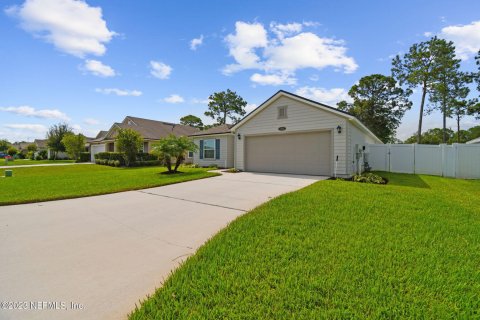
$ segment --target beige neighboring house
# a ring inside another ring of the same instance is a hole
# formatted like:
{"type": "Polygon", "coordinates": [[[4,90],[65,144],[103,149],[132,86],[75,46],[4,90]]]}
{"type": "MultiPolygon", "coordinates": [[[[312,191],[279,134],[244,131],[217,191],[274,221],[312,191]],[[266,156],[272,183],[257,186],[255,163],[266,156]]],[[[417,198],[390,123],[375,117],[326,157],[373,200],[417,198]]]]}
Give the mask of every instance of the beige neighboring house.
{"type": "Polygon", "coordinates": [[[480,144],[480,137],[479,137],[477,138],[476,138],[465,143],[468,144],[480,144]]]}
{"type": "Polygon", "coordinates": [[[44,150],[48,150],[47,141],[49,140],[45,139],[36,139],[35,138],[34,143],[37,147],[37,152],[40,151],[44,150]]]}
{"type": "MultiPolygon", "coordinates": [[[[171,134],[178,136],[188,136],[197,132],[197,128],[166,122],[128,116],[120,123],[114,123],[108,131],[100,131],[98,135],[93,140],[89,142],[91,155],[91,162],[95,161],[94,155],[100,152],[115,152],[115,139],[118,129],[131,129],[139,133],[144,138],[143,147],[143,152],[150,152],[153,143],[171,134]]],[[[187,157],[185,161],[187,163],[191,163],[192,159],[187,157]]]]}
{"type": "Polygon", "coordinates": [[[226,125],[190,135],[200,149],[193,155],[195,163],[205,166],[215,164],[221,167],[234,167],[243,171],[315,175],[348,177],[363,170],[364,157],[368,144],[383,144],[365,125],[352,115],[329,106],[285,91],[280,90],[232,127],[226,125]]]}

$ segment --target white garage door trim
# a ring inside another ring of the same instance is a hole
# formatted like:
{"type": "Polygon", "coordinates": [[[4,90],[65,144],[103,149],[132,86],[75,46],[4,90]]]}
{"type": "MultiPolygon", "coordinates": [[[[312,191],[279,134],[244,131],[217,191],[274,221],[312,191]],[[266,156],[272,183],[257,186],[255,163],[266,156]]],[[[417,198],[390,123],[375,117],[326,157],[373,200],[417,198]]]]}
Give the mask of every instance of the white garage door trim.
{"type": "Polygon", "coordinates": [[[91,162],[95,162],[95,160],[94,155],[101,152],[105,152],[106,148],[106,144],[92,144],[90,148],[91,156],[91,162]]]}
{"type": "Polygon", "coordinates": [[[245,135],[244,150],[245,171],[280,173],[315,175],[332,175],[333,161],[333,135],[332,130],[309,130],[284,133],[276,133],[252,135],[245,135]],[[318,144],[314,143],[318,140],[318,144]]]}

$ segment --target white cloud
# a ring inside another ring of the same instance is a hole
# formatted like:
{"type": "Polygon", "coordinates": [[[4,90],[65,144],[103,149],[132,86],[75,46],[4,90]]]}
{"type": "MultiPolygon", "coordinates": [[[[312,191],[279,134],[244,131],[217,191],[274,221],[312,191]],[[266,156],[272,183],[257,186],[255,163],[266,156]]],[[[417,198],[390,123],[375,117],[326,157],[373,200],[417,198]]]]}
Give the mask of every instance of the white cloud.
{"type": "Polygon", "coordinates": [[[116,88],[96,88],[95,91],[99,93],[105,94],[107,95],[114,94],[118,96],[133,96],[137,97],[142,95],[142,92],[137,90],[124,90],[116,88]]]}
{"type": "Polygon", "coordinates": [[[258,107],[258,105],[256,104],[247,104],[245,108],[245,110],[248,114],[249,113],[258,107]]]}
{"type": "Polygon", "coordinates": [[[151,73],[154,77],[161,79],[168,79],[173,69],[168,65],[164,63],[157,61],[150,61],[151,73]]]}
{"type": "Polygon", "coordinates": [[[301,32],[303,28],[303,26],[301,23],[297,23],[279,24],[275,22],[271,22],[270,25],[270,30],[280,39],[282,39],[286,36],[296,34],[301,32]]]}
{"type": "Polygon", "coordinates": [[[84,65],[83,68],[87,71],[94,75],[102,77],[112,77],[116,75],[116,73],[114,69],[109,66],[104,64],[101,62],[97,60],[86,60],[84,65]]]}
{"type": "Polygon", "coordinates": [[[175,104],[179,103],[183,103],[185,101],[184,98],[179,95],[175,94],[173,94],[163,99],[164,102],[175,104]]]}
{"type": "Polygon", "coordinates": [[[91,7],[85,1],[71,0],[26,0],[22,5],[9,7],[4,11],[8,14],[19,18],[21,22],[21,27],[26,31],[52,44],[60,51],[82,58],[86,55],[90,54],[101,56],[106,52],[105,44],[109,42],[116,33],[109,30],[105,21],[102,16],[102,9],[99,7],[91,7]]]}
{"type": "Polygon", "coordinates": [[[47,131],[47,127],[43,125],[39,124],[6,124],[4,127],[11,129],[14,129],[28,131],[35,133],[44,133],[47,131]]]}
{"type": "Polygon", "coordinates": [[[427,37],[431,37],[435,34],[432,32],[424,32],[424,36],[427,37]]]}
{"type": "Polygon", "coordinates": [[[315,82],[319,80],[319,76],[315,74],[309,77],[310,80],[315,82]]]}
{"type": "Polygon", "coordinates": [[[100,121],[96,119],[90,118],[86,118],[85,120],[84,118],[84,123],[88,125],[96,125],[100,124],[100,121]]]}
{"type": "Polygon", "coordinates": [[[229,34],[225,39],[229,48],[229,52],[238,64],[227,65],[223,70],[224,74],[230,74],[241,70],[261,67],[260,58],[255,51],[256,48],[264,48],[268,45],[267,32],[262,24],[256,23],[249,24],[244,22],[238,21],[235,23],[236,29],[235,34],[229,34]]]}
{"type": "Polygon", "coordinates": [[[290,75],[286,73],[274,74],[267,74],[263,75],[258,73],[254,73],[250,78],[251,81],[257,84],[262,85],[271,85],[275,86],[282,85],[295,85],[297,81],[297,79],[290,76],[290,75]]]}
{"type": "Polygon", "coordinates": [[[335,107],[338,102],[342,100],[345,100],[351,103],[352,99],[348,96],[348,92],[342,88],[335,88],[329,89],[318,87],[309,87],[308,86],[297,89],[295,93],[306,98],[313,100],[335,107]]]}
{"type": "Polygon", "coordinates": [[[202,34],[199,38],[195,38],[191,40],[190,45],[190,49],[194,51],[198,48],[197,47],[201,46],[203,43],[204,36],[202,34]]]}
{"type": "Polygon", "coordinates": [[[49,119],[57,119],[66,121],[70,120],[68,116],[64,113],[56,109],[46,109],[36,110],[35,108],[28,106],[21,106],[15,107],[11,106],[9,107],[0,107],[0,111],[8,112],[23,116],[40,118],[49,119]]]}
{"type": "Polygon", "coordinates": [[[475,55],[479,51],[480,47],[480,20],[478,20],[466,25],[462,25],[448,26],[441,29],[440,37],[453,41],[455,45],[457,54],[462,60],[466,60],[475,55]]]}
{"type": "Polygon", "coordinates": [[[333,67],[337,71],[348,73],[354,72],[358,67],[354,59],[346,54],[346,49],[344,41],[331,38],[323,38],[311,32],[305,32],[303,27],[313,26],[313,23],[298,23],[280,24],[273,21],[270,25],[271,37],[261,23],[249,23],[238,21],[235,25],[235,33],[227,35],[225,39],[230,53],[236,63],[225,66],[222,72],[227,75],[240,71],[250,69],[264,71],[264,75],[257,73],[251,76],[251,80],[258,83],[276,85],[294,83],[295,72],[300,69],[313,68],[318,70],[328,67],[333,67]]]}

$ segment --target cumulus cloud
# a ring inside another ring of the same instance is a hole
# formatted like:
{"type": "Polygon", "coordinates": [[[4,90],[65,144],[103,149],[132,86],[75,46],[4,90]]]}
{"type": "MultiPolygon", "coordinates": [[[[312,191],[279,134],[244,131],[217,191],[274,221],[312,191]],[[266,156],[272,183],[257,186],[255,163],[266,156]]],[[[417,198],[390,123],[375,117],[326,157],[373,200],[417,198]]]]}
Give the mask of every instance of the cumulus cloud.
{"type": "Polygon", "coordinates": [[[173,94],[161,100],[168,103],[176,104],[179,103],[183,103],[185,101],[183,97],[177,94],[173,94]]]}
{"type": "Polygon", "coordinates": [[[203,104],[207,105],[210,101],[209,99],[203,99],[193,98],[192,100],[191,98],[191,103],[194,104],[203,104]]]}
{"type": "Polygon", "coordinates": [[[261,23],[249,23],[238,21],[235,25],[235,32],[226,36],[225,40],[229,49],[229,53],[236,62],[223,67],[223,73],[227,75],[240,71],[250,69],[261,71],[265,74],[256,73],[251,76],[251,80],[259,84],[268,85],[295,84],[295,72],[300,69],[313,68],[319,70],[328,67],[332,67],[337,71],[348,73],[354,72],[358,67],[354,59],[346,54],[347,50],[344,40],[338,40],[333,38],[321,37],[311,32],[305,31],[304,28],[316,26],[312,22],[280,24],[273,21],[270,25],[270,34],[261,23]]]}
{"type": "Polygon", "coordinates": [[[190,49],[194,51],[200,46],[204,43],[203,42],[204,37],[202,34],[199,38],[195,38],[191,40],[190,45],[190,49]]]}
{"type": "Polygon", "coordinates": [[[99,93],[105,94],[107,95],[114,94],[118,96],[133,96],[137,97],[142,95],[142,92],[137,90],[126,90],[115,88],[96,88],[95,91],[99,93]]]}
{"type": "Polygon", "coordinates": [[[96,76],[103,77],[114,77],[116,74],[115,70],[109,66],[104,64],[101,62],[97,60],[86,60],[84,66],[83,65],[84,70],[85,70],[96,76]]]}
{"type": "Polygon", "coordinates": [[[245,110],[248,114],[249,113],[258,107],[258,105],[256,104],[247,104],[245,108],[245,110]]]}
{"type": "Polygon", "coordinates": [[[157,61],[153,61],[153,59],[150,63],[151,71],[150,71],[153,76],[160,79],[168,79],[172,71],[172,67],[164,63],[157,61]]]}
{"type": "Polygon", "coordinates": [[[283,85],[295,85],[297,81],[297,79],[292,77],[288,74],[287,73],[283,74],[264,74],[254,73],[250,78],[251,81],[257,84],[262,85],[270,85],[274,86],[283,85]]]}
{"type": "Polygon", "coordinates": [[[85,120],[84,118],[84,123],[88,125],[96,125],[100,124],[100,121],[96,119],[90,118],[86,118],[85,120]]]}
{"type": "Polygon", "coordinates": [[[109,30],[105,21],[102,16],[102,8],[89,6],[85,1],[77,0],[26,0],[22,5],[9,7],[4,12],[19,19],[21,27],[26,31],[52,44],[60,51],[82,58],[87,55],[91,54],[101,56],[105,54],[106,50],[105,44],[109,42],[116,33],[109,30]]]}
{"type": "Polygon", "coordinates": [[[43,125],[39,124],[7,124],[3,126],[10,129],[12,129],[28,131],[35,133],[44,133],[47,131],[47,127],[43,125]]]}
{"type": "Polygon", "coordinates": [[[479,51],[480,47],[480,20],[478,21],[474,21],[469,24],[465,25],[457,25],[449,26],[442,28],[439,36],[446,39],[453,41],[455,45],[457,54],[462,60],[466,60],[472,57],[479,51]]]}
{"type": "Polygon", "coordinates": [[[30,117],[49,119],[56,119],[66,121],[70,120],[68,116],[64,113],[56,109],[46,109],[36,110],[35,108],[28,106],[19,106],[17,107],[13,106],[8,107],[0,107],[0,111],[8,112],[23,116],[30,117]]]}
{"type": "Polygon", "coordinates": [[[329,89],[318,87],[311,87],[305,86],[297,89],[295,93],[301,96],[335,107],[338,102],[344,100],[350,102],[352,101],[348,94],[347,90],[340,88],[335,88],[329,89]]]}

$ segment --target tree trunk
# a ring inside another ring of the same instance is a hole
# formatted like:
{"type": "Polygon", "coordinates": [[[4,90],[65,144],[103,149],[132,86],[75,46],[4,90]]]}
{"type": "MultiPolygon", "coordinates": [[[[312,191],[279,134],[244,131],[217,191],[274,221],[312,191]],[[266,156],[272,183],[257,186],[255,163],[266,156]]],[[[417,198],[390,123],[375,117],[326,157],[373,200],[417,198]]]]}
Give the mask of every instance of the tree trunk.
{"type": "Polygon", "coordinates": [[[178,156],[180,157],[177,157],[175,166],[174,171],[175,172],[177,172],[177,170],[179,166],[183,161],[184,160],[183,156],[178,156]]]}
{"type": "Polygon", "coordinates": [[[165,161],[168,172],[172,172],[171,165],[171,159],[169,158],[168,157],[165,161]]]}
{"type": "Polygon", "coordinates": [[[421,143],[422,124],[424,108],[426,94],[427,92],[426,84],[425,81],[423,87],[422,92],[422,96],[420,108],[419,119],[418,129],[417,136],[417,143],[421,143]]]}

